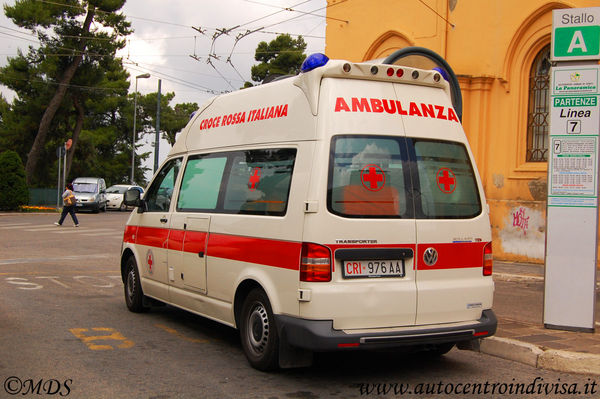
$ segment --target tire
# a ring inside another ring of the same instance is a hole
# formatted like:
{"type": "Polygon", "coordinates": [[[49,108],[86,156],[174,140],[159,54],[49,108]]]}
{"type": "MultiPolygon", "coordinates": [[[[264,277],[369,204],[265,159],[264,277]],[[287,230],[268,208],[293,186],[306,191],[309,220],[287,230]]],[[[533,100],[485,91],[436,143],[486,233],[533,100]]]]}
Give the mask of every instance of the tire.
{"type": "Polygon", "coordinates": [[[121,202],[121,204],[119,208],[119,211],[126,211],[127,209],[127,204],[126,206],[124,202],[125,201],[121,202]]]}
{"type": "Polygon", "coordinates": [[[271,307],[265,292],[262,289],[256,288],[249,293],[244,302],[242,309],[240,323],[240,334],[242,346],[245,354],[251,366],[262,371],[268,371],[278,368],[279,348],[279,340],[274,318],[271,307]]]}
{"type": "Polygon", "coordinates": [[[139,274],[134,256],[130,256],[126,262],[126,273],[124,287],[125,301],[128,309],[132,312],[137,313],[141,313],[147,310],[147,308],[144,304],[144,296],[140,281],[139,274]]]}

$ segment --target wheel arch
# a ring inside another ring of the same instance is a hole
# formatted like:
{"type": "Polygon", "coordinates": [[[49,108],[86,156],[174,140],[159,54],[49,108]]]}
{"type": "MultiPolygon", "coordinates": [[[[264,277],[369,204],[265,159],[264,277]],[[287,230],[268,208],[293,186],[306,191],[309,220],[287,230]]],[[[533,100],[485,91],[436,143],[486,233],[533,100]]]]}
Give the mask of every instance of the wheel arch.
{"type": "Polygon", "coordinates": [[[258,288],[262,290],[265,294],[271,303],[271,300],[268,294],[264,287],[257,281],[251,278],[248,278],[242,281],[241,281],[236,290],[234,297],[234,301],[233,306],[235,327],[239,329],[239,321],[241,314],[242,309],[245,299],[248,295],[253,289],[258,288]]]}
{"type": "MultiPolygon", "coordinates": [[[[121,260],[120,265],[121,272],[122,282],[125,283],[126,275],[126,265],[127,261],[130,257],[134,257],[135,260],[135,255],[132,249],[130,248],[125,248],[121,256],[121,260]]],[[[136,260],[136,265],[137,263],[137,258],[136,260]]]]}

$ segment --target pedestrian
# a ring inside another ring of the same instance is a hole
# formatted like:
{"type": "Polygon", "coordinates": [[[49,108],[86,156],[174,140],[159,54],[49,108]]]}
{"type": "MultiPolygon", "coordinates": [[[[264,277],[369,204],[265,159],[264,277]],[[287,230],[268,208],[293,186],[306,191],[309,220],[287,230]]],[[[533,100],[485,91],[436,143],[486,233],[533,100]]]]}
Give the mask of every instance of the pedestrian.
{"type": "Polygon", "coordinates": [[[68,212],[70,214],[76,227],[80,227],[79,226],[78,220],[76,216],[75,211],[76,200],[72,190],[73,190],[73,186],[70,182],[66,185],[66,189],[62,195],[63,201],[63,207],[60,219],[60,221],[53,223],[58,226],[62,226],[62,224],[68,212]]]}

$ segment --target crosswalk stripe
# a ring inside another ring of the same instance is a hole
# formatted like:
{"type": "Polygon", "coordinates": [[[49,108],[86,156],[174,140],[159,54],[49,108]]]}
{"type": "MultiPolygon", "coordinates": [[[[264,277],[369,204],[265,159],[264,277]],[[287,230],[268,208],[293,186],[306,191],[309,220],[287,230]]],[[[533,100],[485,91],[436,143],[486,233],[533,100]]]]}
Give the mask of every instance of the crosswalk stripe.
{"type": "Polygon", "coordinates": [[[27,222],[25,223],[0,223],[0,227],[20,226],[27,225],[31,225],[31,223],[27,222]]]}
{"type": "Polygon", "coordinates": [[[21,224],[2,225],[0,226],[0,230],[17,229],[23,228],[29,226],[31,226],[31,223],[23,223],[21,224]]]}
{"type": "Polygon", "coordinates": [[[107,236],[112,235],[121,237],[122,236],[122,232],[111,231],[109,232],[89,233],[84,233],[80,235],[87,236],[107,236]]]}
{"type": "Polygon", "coordinates": [[[26,231],[33,232],[47,231],[56,230],[58,226],[52,225],[53,226],[49,226],[30,228],[26,228],[22,230],[26,231]]]}
{"type": "Polygon", "coordinates": [[[57,228],[55,232],[53,233],[60,234],[77,233],[82,234],[87,233],[108,232],[116,232],[119,230],[109,229],[102,229],[80,228],[75,228],[74,226],[70,228],[68,226],[65,230],[65,228],[57,228]]]}

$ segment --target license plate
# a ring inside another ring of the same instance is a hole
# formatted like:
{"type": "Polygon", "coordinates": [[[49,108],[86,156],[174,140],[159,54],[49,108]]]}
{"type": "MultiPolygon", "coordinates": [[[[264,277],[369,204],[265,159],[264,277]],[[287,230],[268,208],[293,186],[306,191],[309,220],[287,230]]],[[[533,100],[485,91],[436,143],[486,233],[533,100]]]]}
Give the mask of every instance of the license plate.
{"type": "Polygon", "coordinates": [[[347,261],[343,261],[343,278],[380,277],[405,277],[404,260],[361,260],[353,261],[349,260],[347,261]]]}

